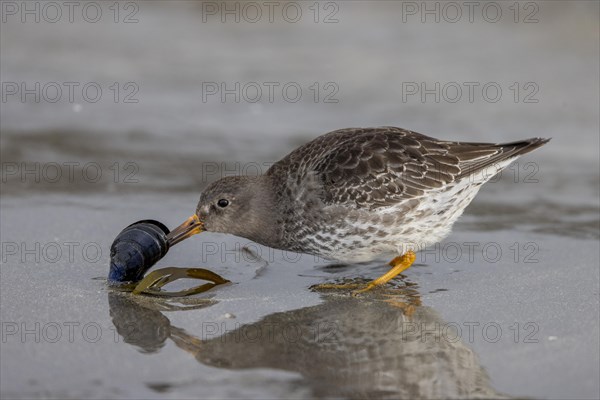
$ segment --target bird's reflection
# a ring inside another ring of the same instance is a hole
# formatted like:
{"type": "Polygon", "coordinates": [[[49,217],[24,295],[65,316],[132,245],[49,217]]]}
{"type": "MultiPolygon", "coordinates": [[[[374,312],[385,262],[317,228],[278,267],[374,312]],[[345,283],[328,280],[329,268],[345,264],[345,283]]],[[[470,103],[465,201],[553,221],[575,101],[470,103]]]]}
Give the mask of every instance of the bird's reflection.
{"type": "Polygon", "coordinates": [[[199,362],[211,366],[230,369],[273,368],[300,373],[315,397],[381,398],[496,398],[504,396],[492,390],[488,376],[479,364],[476,354],[463,343],[433,309],[422,305],[416,288],[405,287],[388,291],[382,291],[358,298],[347,295],[323,293],[323,304],[292,311],[271,314],[256,323],[242,326],[223,335],[205,340],[172,325],[167,317],[151,303],[145,304],[134,301],[132,297],[117,293],[109,293],[110,311],[114,325],[124,341],[147,352],[158,351],[169,338],[180,348],[192,354],[199,362]]]}

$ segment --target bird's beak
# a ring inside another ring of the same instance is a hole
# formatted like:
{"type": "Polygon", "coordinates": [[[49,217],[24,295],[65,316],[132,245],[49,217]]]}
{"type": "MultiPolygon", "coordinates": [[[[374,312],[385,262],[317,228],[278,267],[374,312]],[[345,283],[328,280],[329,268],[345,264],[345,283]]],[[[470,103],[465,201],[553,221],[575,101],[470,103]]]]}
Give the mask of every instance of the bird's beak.
{"type": "Polygon", "coordinates": [[[172,231],[167,235],[167,241],[170,247],[180,242],[189,237],[199,233],[203,231],[203,223],[195,214],[190,217],[183,223],[172,231]]]}

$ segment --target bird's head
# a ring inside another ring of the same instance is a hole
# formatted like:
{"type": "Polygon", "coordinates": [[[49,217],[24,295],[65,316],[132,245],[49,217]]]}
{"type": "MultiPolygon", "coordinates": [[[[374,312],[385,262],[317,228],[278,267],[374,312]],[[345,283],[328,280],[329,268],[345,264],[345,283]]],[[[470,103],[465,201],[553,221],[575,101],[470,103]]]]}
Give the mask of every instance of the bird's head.
{"type": "Polygon", "coordinates": [[[274,226],[268,227],[271,223],[275,212],[272,192],[269,187],[269,178],[265,176],[234,176],[223,178],[210,184],[202,193],[194,214],[178,227],[168,234],[169,245],[173,245],[191,236],[204,231],[226,233],[244,237],[254,241],[264,243],[265,235],[274,230],[274,226]]]}

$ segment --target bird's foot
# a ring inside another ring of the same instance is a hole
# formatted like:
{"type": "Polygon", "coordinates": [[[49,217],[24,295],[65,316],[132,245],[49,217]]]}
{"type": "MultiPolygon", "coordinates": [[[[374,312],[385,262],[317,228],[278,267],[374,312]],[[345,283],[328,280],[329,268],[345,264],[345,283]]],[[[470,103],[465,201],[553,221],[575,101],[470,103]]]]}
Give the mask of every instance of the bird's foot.
{"type": "Polygon", "coordinates": [[[378,278],[368,283],[365,288],[358,290],[354,290],[353,295],[355,296],[360,294],[371,290],[388,282],[395,277],[410,267],[414,263],[416,256],[414,252],[409,250],[404,254],[393,259],[389,264],[392,268],[385,274],[378,278]]]}
{"type": "Polygon", "coordinates": [[[317,284],[310,287],[311,290],[316,291],[346,291],[351,290],[352,296],[357,296],[373,289],[379,288],[383,288],[383,285],[375,284],[372,282],[360,282],[352,281],[354,282],[338,283],[329,283],[317,284]]]}
{"type": "Polygon", "coordinates": [[[331,290],[340,290],[355,289],[365,285],[364,284],[356,283],[323,283],[325,284],[321,284],[313,285],[309,288],[314,291],[331,290]]]}
{"type": "Polygon", "coordinates": [[[352,294],[354,297],[382,286],[407,269],[414,263],[416,256],[414,252],[409,251],[404,254],[393,259],[389,264],[392,268],[387,273],[376,279],[365,284],[363,283],[341,283],[313,285],[310,289],[323,290],[334,290],[353,289],[352,294]]]}
{"type": "Polygon", "coordinates": [[[354,297],[359,296],[359,295],[369,291],[378,287],[380,287],[381,286],[373,281],[365,285],[361,285],[364,287],[360,288],[359,288],[353,291],[352,294],[354,297]]]}

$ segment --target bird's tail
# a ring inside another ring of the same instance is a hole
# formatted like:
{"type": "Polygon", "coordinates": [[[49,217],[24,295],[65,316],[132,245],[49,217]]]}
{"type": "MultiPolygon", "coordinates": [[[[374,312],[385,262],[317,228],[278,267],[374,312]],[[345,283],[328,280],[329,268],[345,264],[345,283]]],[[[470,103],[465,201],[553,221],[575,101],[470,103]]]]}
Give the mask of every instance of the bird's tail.
{"type": "Polygon", "coordinates": [[[492,167],[499,171],[507,166],[517,157],[530,152],[538,148],[547,143],[551,139],[539,138],[533,138],[513,142],[500,144],[482,143],[458,143],[453,150],[460,160],[459,165],[462,171],[460,175],[465,176],[472,175],[492,167]]]}
{"type": "Polygon", "coordinates": [[[528,153],[538,148],[547,143],[552,139],[548,138],[541,138],[532,138],[508,143],[500,144],[496,145],[503,148],[505,154],[512,154],[509,157],[521,155],[528,153]]]}

